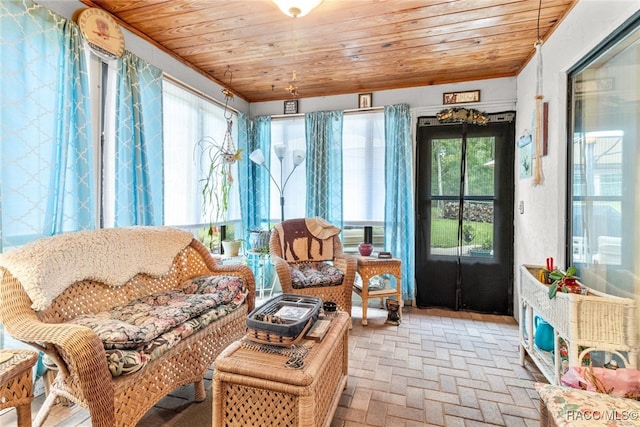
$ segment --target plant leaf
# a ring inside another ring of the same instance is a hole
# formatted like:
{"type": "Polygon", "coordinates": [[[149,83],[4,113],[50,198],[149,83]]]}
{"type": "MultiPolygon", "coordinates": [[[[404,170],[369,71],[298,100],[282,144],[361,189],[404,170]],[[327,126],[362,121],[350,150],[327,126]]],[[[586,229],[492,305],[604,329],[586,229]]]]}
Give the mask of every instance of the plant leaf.
{"type": "Polygon", "coordinates": [[[571,266],[567,269],[566,276],[574,276],[577,272],[577,268],[575,266],[571,266]]]}
{"type": "Polygon", "coordinates": [[[553,299],[556,295],[558,288],[558,284],[559,283],[555,282],[549,287],[548,293],[549,299],[553,299]]]}
{"type": "Polygon", "coordinates": [[[553,270],[555,271],[550,272],[549,277],[554,280],[559,280],[563,278],[564,276],[564,274],[558,270],[553,270]]]}

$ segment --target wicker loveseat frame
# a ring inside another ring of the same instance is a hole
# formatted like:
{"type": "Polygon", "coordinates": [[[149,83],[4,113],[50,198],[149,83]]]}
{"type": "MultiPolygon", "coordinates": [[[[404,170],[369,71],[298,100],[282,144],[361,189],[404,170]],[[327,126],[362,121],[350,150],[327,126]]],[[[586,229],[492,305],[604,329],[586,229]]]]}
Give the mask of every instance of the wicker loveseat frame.
{"type": "MultiPolygon", "coordinates": [[[[58,374],[49,388],[49,393],[34,423],[41,426],[59,395],[89,410],[93,426],[109,426],[134,425],[162,398],[175,388],[190,383],[194,384],[196,401],[204,401],[206,394],[203,379],[205,373],[222,349],[246,333],[246,315],[254,307],[255,279],[250,269],[242,265],[221,266],[215,263],[206,247],[194,239],[176,255],[168,273],[155,277],[145,274],[137,274],[121,287],[110,287],[93,280],[77,281],[65,290],[45,309],[36,311],[32,308],[32,301],[19,281],[5,268],[0,267],[0,317],[6,329],[12,336],[41,350],[54,361],[58,368],[58,374]],[[225,316],[214,321],[180,342],[158,358],[151,361],[140,370],[131,374],[113,377],[109,371],[104,346],[96,334],[87,327],[62,323],[81,314],[96,313],[144,296],[177,288],[183,281],[201,275],[224,275],[242,277],[248,293],[243,305],[225,316]]],[[[86,253],[87,258],[102,262],[96,254],[86,253]]]]}

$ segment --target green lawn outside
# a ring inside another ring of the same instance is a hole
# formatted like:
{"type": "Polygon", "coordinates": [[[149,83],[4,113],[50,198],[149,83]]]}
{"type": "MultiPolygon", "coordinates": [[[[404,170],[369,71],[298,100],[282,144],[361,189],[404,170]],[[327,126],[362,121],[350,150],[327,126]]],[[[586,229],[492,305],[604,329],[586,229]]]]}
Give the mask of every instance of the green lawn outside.
{"type": "MultiPolygon", "coordinates": [[[[454,219],[432,219],[431,228],[431,247],[448,248],[458,246],[458,221],[454,219]]],[[[492,243],[493,231],[493,223],[465,221],[464,224],[470,225],[473,230],[473,239],[469,242],[465,242],[464,244],[480,246],[488,240],[492,243]]]]}

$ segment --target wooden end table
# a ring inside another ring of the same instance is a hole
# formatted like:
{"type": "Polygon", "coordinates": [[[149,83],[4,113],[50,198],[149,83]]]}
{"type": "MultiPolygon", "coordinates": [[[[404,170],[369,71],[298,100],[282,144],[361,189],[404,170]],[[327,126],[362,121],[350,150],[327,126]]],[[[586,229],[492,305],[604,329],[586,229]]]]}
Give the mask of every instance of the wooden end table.
{"type": "Polygon", "coordinates": [[[29,427],[32,425],[31,420],[31,403],[34,398],[32,390],[33,385],[32,374],[32,368],[38,360],[38,354],[30,350],[12,350],[4,349],[0,351],[0,355],[8,354],[12,355],[11,359],[7,360],[0,364],[0,410],[10,407],[16,407],[18,427],[29,427]]]}
{"type": "Polygon", "coordinates": [[[402,319],[402,307],[403,303],[402,298],[401,275],[401,260],[397,258],[379,258],[371,256],[366,256],[356,255],[357,261],[357,271],[362,279],[362,288],[354,284],[353,289],[362,299],[362,325],[366,326],[368,324],[367,319],[367,308],[369,299],[376,298],[380,298],[380,307],[384,308],[383,301],[384,297],[390,297],[395,296],[399,304],[399,309],[398,314],[402,319]],[[382,274],[389,274],[395,276],[396,280],[396,288],[388,288],[373,290],[369,290],[369,282],[372,277],[382,274]]]}
{"type": "Polygon", "coordinates": [[[251,342],[244,338],[230,345],[214,361],[212,424],[214,427],[233,426],[297,426],[301,427],[320,426],[329,427],[347,381],[348,373],[348,328],[351,319],[346,312],[337,312],[332,318],[329,329],[321,342],[304,339],[295,347],[305,353],[303,366],[298,369],[286,366],[293,356],[287,352],[293,349],[280,349],[251,342]]]}

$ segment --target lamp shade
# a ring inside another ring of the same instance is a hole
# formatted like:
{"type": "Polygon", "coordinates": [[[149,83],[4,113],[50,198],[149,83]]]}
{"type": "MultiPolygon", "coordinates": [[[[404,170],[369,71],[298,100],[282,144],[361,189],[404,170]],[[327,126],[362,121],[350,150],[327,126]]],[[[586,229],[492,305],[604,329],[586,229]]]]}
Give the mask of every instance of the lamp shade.
{"type": "Polygon", "coordinates": [[[294,150],[293,153],[293,162],[296,167],[300,165],[305,159],[305,152],[302,150],[294,150]]]}
{"type": "Polygon", "coordinates": [[[273,146],[273,148],[277,158],[281,161],[284,157],[286,150],[286,145],[284,144],[277,144],[273,146]]]}
{"type": "Polygon", "coordinates": [[[265,161],[264,156],[261,150],[262,149],[255,149],[249,156],[250,160],[259,165],[263,165],[265,161]]]}
{"type": "Polygon", "coordinates": [[[294,17],[302,17],[309,13],[312,9],[318,6],[324,0],[273,0],[275,4],[279,7],[282,12],[289,16],[294,17]]]}

